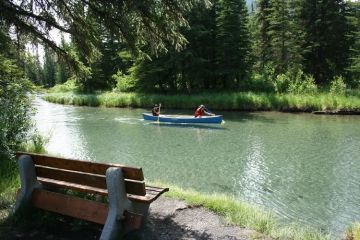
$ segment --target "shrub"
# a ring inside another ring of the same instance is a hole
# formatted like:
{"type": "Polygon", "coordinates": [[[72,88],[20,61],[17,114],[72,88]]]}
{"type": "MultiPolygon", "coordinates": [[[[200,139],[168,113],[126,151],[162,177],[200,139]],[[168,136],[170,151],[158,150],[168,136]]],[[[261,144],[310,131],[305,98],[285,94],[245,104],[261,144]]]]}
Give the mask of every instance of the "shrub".
{"type": "Polygon", "coordinates": [[[136,86],[136,82],[131,75],[127,75],[123,73],[121,72],[123,71],[118,70],[118,72],[111,77],[116,81],[116,86],[115,91],[124,92],[131,92],[135,90],[136,86]]]}
{"type": "Polygon", "coordinates": [[[345,95],[346,89],[346,85],[342,76],[335,76],[333,80],[330,85],[330,93],[334,95],[345,95]]]}
{"type": "Polygon", "coordinates": [[[274,88],[276,93],[282,93],[286,92],[288,88],[290,83],[290,79],[288,75],[286,74],[280,74],[278,75],[277,75],[273,84],[274,84],[274,88]]]}
{"type": "Polygon", "coordinates": [[[0,130],[0,154],[8,158],[9,158],[12,151],[20,145],[20,143],[25,142],[27,138],[27,132],[31,126],[31,116],[33,112],[30,99],[28,92],[32,89],[32,84],[26,79],[22,70],[11,60],[6,58],[0,54],[0,130]]]}
{"type": "Polygon", "coordinates": [[[249,91],[256,92],[268,92],[266,93],[274,92],[274,86],[271,80],[266,74],[254,73],[251,78],[243,83],[242,89],[249,91]]]}
{"type": "Polygon", "coordinates": [[[80,90],[79,84],[77,82],[79,81],[76,78],[76,76],[71,76],[66,82],[62,84],[59,84],[50,89],[50,92],[79,92],[80,90]]]}
{"type": "Polygon", "coordinates": [[[317,93],[318,89],[313,76],[304,74],[301,70],[295,74],[294,78],[292,78],[288,87],[288,91],[289,93],[298,94],[312,94],[317,93]]]}

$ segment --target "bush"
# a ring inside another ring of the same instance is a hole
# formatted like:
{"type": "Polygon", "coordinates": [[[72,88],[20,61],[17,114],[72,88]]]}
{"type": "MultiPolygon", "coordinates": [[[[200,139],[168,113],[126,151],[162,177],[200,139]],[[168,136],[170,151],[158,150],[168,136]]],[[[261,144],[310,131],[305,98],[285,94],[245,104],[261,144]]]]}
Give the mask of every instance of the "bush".
{"type": "Polygon", "coordinates": [[[298,71],[295,75],[294,78],[292,78],[288,87],[288,91],[289,93],[298,94],[314,94],[318,92],[318,89],[313,76],[304,74],[302,71],[298,71]]]}
{"type": "Polygon", "coordinates": [[[282,93],[287,92],[290,83],[290,79],[289,76],[286,74],[281,74],[277,75],[273,84],[274,84],[274,88],[276,93],[282,93]]]}
{"type": "Polygon", "coordinates": [[[32,88],[32,84],[26,79],[22,70],[11,60],[6,58],[0,54],[0,130],[1,128],[0,137],[0,153],[1,157],[10,158],[11,153],[23,142],[27,141],[27,133],[31,126],[31,117],[33,110],[31,104],[29,92],[32,88]]]}
{"type": "Polygon", "coordinates": [[[78,81],[75,76],[71,76],[66,82],[62,84],[59,84],[50,89],[50,92],[78,92],[82,89],[79,86],[78,81]]]}
{"type": "Polygon", "coordinates": [[[334,95],[345,95],[346,91],[346,85],[343,77],[341,76],[335,76],[333,80],[330,85],[330,93],[334,95]]]}
{"type": "Polygon", "coordinates": [[[274,86],[271,80],[264,74],[254,73],[250,79],[244,82],[241,88],[247,91],[258,92],[264,92],[269,93],[274,92],[274,86]]]}
{"type": "Polygon", "coordinates": [[[120,92],[132,92],[135,90],[136,86],[136,82],[131,75],[127,75],[123,73],[121,72],[123,71],[118,70],[118,72],[111,77],[116,81],[116,88],[113,90],[120,92]]]}

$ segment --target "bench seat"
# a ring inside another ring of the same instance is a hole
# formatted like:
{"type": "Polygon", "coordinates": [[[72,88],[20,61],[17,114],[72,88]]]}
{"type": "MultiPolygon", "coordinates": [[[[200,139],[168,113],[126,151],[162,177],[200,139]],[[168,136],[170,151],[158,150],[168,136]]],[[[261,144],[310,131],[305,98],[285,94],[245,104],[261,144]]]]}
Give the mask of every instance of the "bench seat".
{"type": "MultiPolygon", "coordinates": [[[[38,177],[37,179],[43,184],[46,186],[54,186],[58,188],[68,189],[80,191],[80,192],[98,194],[103,196],[107,196],[108,194],[108,190],[106,189],[101,188],[91,187],[84,185],[69,182],[56,180],[47,178],[38,177]]],[[[130,200],[134,201],[147,203],[151,203],[157,199],[160,195],[170,190],[168,189],[170,188],[163,188],[150,186],[146,186],[145,188],[146,194],[142,196],[131,194],[128,193],[127,196],[130,200]]]]}

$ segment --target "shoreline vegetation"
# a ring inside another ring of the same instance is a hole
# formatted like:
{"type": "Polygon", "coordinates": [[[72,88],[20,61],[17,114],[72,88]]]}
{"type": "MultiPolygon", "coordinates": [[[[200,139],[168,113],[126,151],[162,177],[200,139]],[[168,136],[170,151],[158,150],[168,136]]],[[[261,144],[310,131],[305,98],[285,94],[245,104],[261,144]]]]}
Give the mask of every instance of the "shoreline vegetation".
{"type": "Polygon", "coordinates": [[[269,111],[292,112],[313,112],[319,114],[360,114],[360,98],[356,95],[336,95],[329,93],[305,94],[292,94],[288,93],[284,94],[270,93],[239,92],[229,93],[207,93],[192,95],[181,94],[175,95],[146,94],[136,93],[121,93],[107,91],[109,92],[99,92],[91,94],[87,94],[72,92],[49,92],[44,95],[44,100],[54,103],[69,105],[100,107],[118,107],[123,108],[127,107],[136,108],[148,108],[152,107],[154,103],[162,103],[164,107],[171,109],[192,109],[199,104],[204,104],[211,107],[212,110],[249,111],[269,111]]]}

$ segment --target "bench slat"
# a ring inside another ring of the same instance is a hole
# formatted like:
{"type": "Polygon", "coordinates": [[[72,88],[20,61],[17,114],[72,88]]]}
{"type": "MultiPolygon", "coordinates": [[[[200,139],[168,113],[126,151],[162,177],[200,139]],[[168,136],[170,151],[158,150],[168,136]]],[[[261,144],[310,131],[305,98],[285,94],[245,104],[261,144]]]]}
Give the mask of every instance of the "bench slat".
{"type": "MultiPolygon", "coordinates": [[[[36,173],[38,177],[46,178],[51,179],[72,183],[93,187],[93,188],[106,189],[106,177],[102,175],[92,174],[73,171],[54,168],[45,167],[36,165],[36,173]]],[[[145,183],[141,181],[136,181],[125,179],[125,185],[127,193],[136,195],[145,196],[146,193],[145,188],[145,183]]]]}
{"type": "MultiPolygon", "coordinates": [[[[109,194],[108,193],[107,189],[103,189],[86,186],[80,184],[76,184],[67,182],[44,178],[38,178],[38,180],[46,186],[52,186],[60,188],[65,188],[73,190],[75,190],[86,193],[93,193],[98,194],[103,196],[107,196],[109,194]]],[[[169,188],[162,188],[146,186],[146,194],[145,196],[141,196],[129,194],[127,194],[128,199],[134,201],[145,203],[150,203],[156,200],[159,196],[165,192],[169,191],[169,188]]]]}
{"type": "Polygon", "coordinates": [[[39,189],[34,189],[31,200],[31,204],[35,207],[49,211],[54,212],[73,217],[93,222],[100,224],[104,224],[106,220],[108,212],[108,208],[107,204],[92,201],[72,196],[57,193],[39,189]]]}
{"type": "Polygon", "coordinates": [[[68,182],[51,179],[46,178],[38,177],[38,179],[40,182],[46,186],[67,189],[75,190],[86,193],[98,194],[103,196],[107,196],[109,194],[108,193],[107,189],[106,189],[91,187],[79,184],[71,183],[68,182]]]}
{"type": "Polygon", "coordinates": [[[91,162],[78,160],[59,158],[41,154],[30,153],[24,152],[17,152],[16,154],[18,158],[21,155],[27,155],[31,156],[35,164],[40,165],[48,166],[49,167],[58,168],[76,171],[87,172],[93,174],[106,175],[106,170],[110,167],[121,167],[123,171],[125,178],[134,180],[143,181],[144,179],[143,173],[141,168],[129,167],[118,164],[108,164],[91,162]]]}

